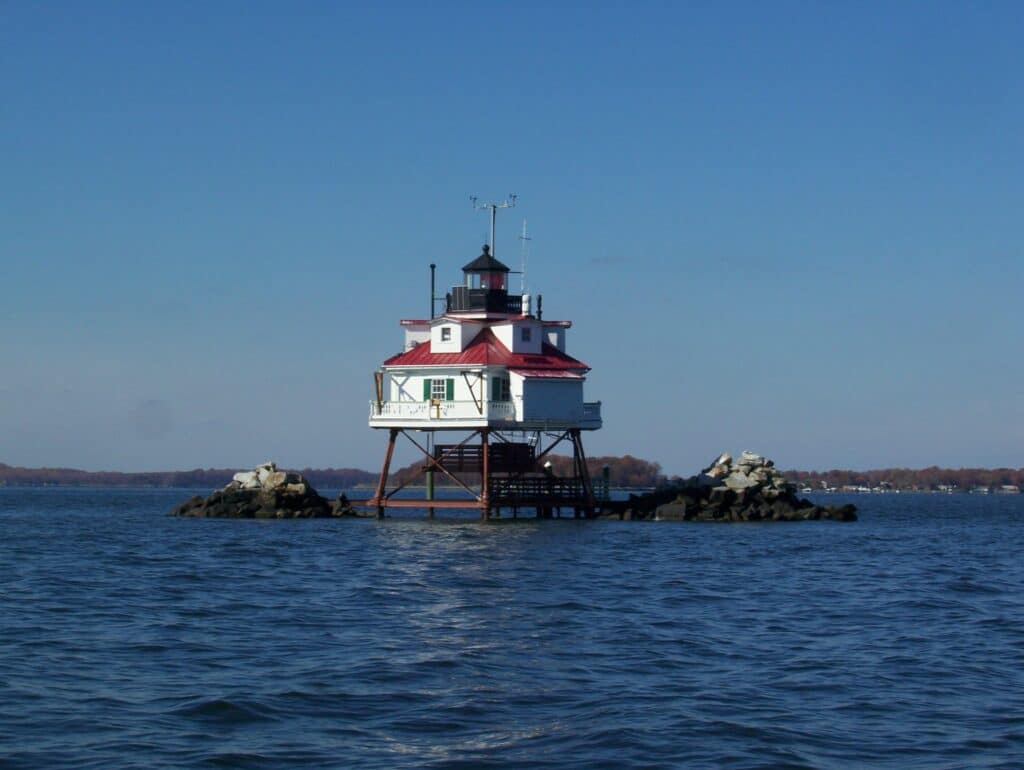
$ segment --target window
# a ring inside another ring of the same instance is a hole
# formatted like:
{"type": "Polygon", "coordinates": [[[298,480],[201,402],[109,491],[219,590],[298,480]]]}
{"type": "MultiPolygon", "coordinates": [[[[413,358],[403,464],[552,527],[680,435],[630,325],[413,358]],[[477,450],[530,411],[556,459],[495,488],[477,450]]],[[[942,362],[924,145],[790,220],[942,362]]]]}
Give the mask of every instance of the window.
{"type": "Polygon", "coordinates": [[[423,380],[423,397],[424,401],[450,401],[454,400],[454,378],[427,378],[423,380]]]}
{"type": "Polygon", "coordinates": [[[510,378],[506,377],[494,376],[492,379],[492,401],[511,401],[510,382],[510,378]]]}
{"type": "Polygon", "coordinates": [[[441,341],[451,341],[451,331],[452,331],[450,327],[441,327],[441,341]]]}
{"type": "Polygon", "coordinates": [[[520,331],[521,333],[521,342],[530,342],[532,337],[532,329],[529,327],[522,327],[520,331]]]}

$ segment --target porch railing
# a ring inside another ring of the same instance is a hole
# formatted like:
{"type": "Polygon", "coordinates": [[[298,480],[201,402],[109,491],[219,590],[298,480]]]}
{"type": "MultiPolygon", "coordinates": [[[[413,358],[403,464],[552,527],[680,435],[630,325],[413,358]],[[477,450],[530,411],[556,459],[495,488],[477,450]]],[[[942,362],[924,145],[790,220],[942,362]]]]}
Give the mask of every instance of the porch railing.
{"type": "MultiPolygon", "coordinates": [[[[554,427],[565,425],[566,420],[550,418],[522,418],[522,401],[493,401],[475,402],[471,400],[447,401],[392,401],[378,402],[372,399],[369,403],[370,420],[383,422],[392,421],[446,421],[458,422],[501,421],[518,422],[543,427],[549,424],[554,427]]],[[[601,427],[601,402],[585,402],[577,417],[569,421],[582,428],[592,429],[601,427]]]]}
{"type": "Polygon", "coordinates": [[[435,401],[393,401],[379,402],[370,400],[370,417],[384,419],[421,420],[480,420],[484,419],[515,420],[515,404],[508,401],[449,401],[445,400],[435,401]]]}

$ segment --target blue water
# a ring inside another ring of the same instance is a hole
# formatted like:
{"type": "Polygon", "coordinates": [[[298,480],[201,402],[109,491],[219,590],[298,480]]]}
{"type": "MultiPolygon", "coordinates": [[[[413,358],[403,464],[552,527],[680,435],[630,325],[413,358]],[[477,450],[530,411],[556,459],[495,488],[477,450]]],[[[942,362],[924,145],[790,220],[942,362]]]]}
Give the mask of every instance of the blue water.
{"type": "Polygon", "coordinates": [[[241,521],[168,518],[166,511],[190,493],[170,490],[0,490],[0,766],[7,768],[331,768],[1022,768],[1024,757],[1024,497],[861,495],[859,523],[729,524],[533,521],[483,526],[474,521],[364,520],[241,521]]]}

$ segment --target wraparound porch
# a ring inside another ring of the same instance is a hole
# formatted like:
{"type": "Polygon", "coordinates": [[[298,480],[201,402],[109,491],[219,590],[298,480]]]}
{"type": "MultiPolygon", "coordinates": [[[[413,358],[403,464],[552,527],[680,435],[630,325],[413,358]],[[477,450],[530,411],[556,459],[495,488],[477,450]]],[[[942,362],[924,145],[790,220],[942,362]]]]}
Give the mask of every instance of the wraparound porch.
{"type": "Polygon", "coordinates": [[[369,424],[373,428],[412,427],[451,428],[502,427],[509,429],[536,429],[577,428],[583,430],[595,430],[601,427],[601,402],[584,402],[577,413],[555,418],[543,417],[523,418],[521,399],[506,401],[485,400],[481,401],[435,400],[413,401],[370,401],[369,424]]]}

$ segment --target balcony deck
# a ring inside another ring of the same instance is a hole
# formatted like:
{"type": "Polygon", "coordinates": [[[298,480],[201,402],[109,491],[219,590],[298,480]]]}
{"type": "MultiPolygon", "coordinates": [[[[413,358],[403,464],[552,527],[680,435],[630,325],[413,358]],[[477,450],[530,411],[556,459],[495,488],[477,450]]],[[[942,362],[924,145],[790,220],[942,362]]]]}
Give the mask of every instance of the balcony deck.
{"type": "Polygon", "coordinates": [[[601,402],[586,402],[582,404],[579,413],[556,418],[522,419],[521,402],[513,401],[370,401],[369,424],[371,428],[405,428],[452,430],[481,428],[485,427],[509,430],[550,430],[565,429],[598,430],[602,425],[601,402]]]}

